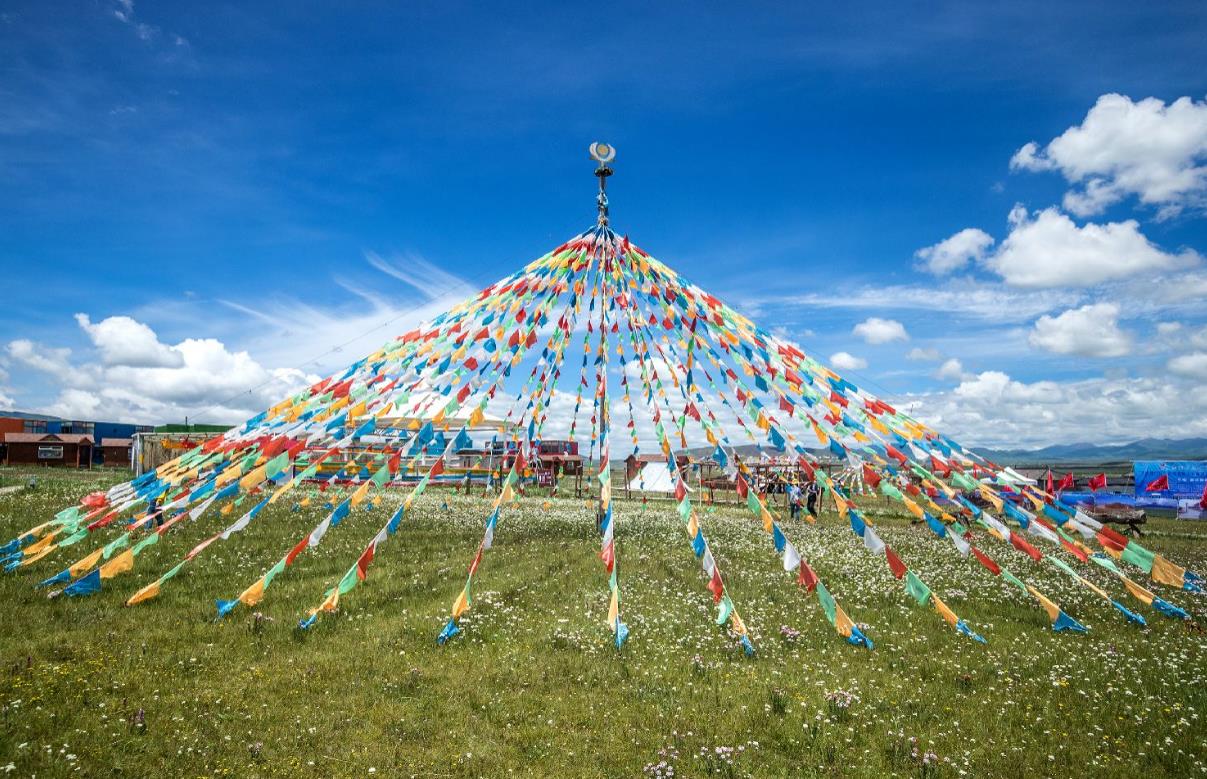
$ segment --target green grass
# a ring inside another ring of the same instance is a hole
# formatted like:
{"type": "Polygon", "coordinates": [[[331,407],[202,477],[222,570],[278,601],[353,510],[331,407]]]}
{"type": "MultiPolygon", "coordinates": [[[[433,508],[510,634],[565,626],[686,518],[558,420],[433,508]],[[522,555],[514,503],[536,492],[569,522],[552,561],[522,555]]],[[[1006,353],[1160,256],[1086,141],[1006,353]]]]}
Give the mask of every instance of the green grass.
{"type": "MultiPolygon", "coordinates": [[[[1088,635],[1052,634],[1041,610],[948,545],[873,501],[865,506],[888,544],[990,643],[982,647],[956,634],[930,609],[912,606],[882,560],[873,558],[831,512],[815,527],[789,525],[787,531],[846,609],[877,643],[873,653],[845,644],[781,567],[759,525],[733,507],[702,514],[705,530],[759,652],[752,660],[713,622],[711,598],[670,505],[618,503],[622,614],[633,633],[623,652],[614,651],[603,623],[606,588],[591,511],[582,501],[525,501],[506,511],[476,579],[476,598],[461,635],[441,649],[434,640],[460,587],[487,512],[484,499],[429,494],[380,552],[367,581],[345,598],[341,612],[302,634],[294,624],[351,563],[401,497],[392,492],[380,508],[357,511],[275,581],[256,615],[244,607],[215,623],[213,599],[234,597],[322,518],[321,509],[265,511],[243,534],[213,546],[150,602],[126,609],[124,599],[175,563],[192,545],[234,518],[213,513],[172,533],[140,556],[134,571],[109,582],[92,598],[49,600],[31,585],[95,548],[89,541],[0,580],[4,626],[0,634],[0,772],[10,763],[18,776],[633,776],[664,759],[678,776],[1086,775],[1182,777],[1207,773],[1207,636],[1131,602],[1151,623],[1137,630],[1068,579],[985,537],[985,550],[1046,592],[1092,630],[1088,635]],[[846,711],[827,703],[826,694],[840,689],[858,696],[846,711]],[[911,737],[939,758],[926,766],[911,755],[911,737]]],[[[0,496],[0,537],[9,538],[121,474],[41,472],[38,489],[0,496]]],[[[1207,569],[1207,526],[1157,519],[1144,543],[1199,571],[1207,569]]],[[[1204,621],[1207,600],[1153,584],[1155,591],[1204,621]]],[[[1094,569],[1084,574],[1123,600],[1123,591],[1094,569]]],[[[28,472],[0,469],[0,484],[25,483],[28,472]]]]}

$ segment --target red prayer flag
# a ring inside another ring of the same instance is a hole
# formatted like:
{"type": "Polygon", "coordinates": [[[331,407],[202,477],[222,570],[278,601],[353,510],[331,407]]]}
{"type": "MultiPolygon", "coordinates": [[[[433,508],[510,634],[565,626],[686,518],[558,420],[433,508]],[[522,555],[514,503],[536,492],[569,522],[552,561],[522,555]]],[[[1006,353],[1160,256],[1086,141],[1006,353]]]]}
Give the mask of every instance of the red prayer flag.
{"type": "Polygon", "coordinates": [[[815,574],[803,559],[800,564],[798,579],[798,584],[805,587],[807,591],[812,592],[817,586],[818,580],[815,574]]]}
{"type": "Polygon", "coordinates": [[[865,463],[863,466],[863,479],[872,489],[877,488],[881,480],[880,475],[875,472],[870,466],[865,463]]]}
{"type": "Polygon", "coordinates": [[[718,570],[714,568],[713,574],[708,584],[708,589],[713,593],[714,603],[719,603],[722,598],[724,589],[718,570]]]}
{"type": "Polygon", "coordinates": [[[1075,484],[1074,478],[1071,473],[1066,473],[1061,479],[1057,487],[1058,491],[1070,490],[1074,488],[1075,484]]]}
{"type": "Polygon", "coordinates": [[[885,551],[886,559],[891,571],[896,579],[902,579],[908,570],[904,564],[890,548],[886,546],[885,551]]]}
{"type": "Polygon", "coordinates": [[[307,547],[309,540],[309,536],[307,535],[290,551],[286,557],[286,566],[291,565],[298,555],[307,547]]]}
{"type": "Polygon", "coordinates": [[[1042,553],[1030,544],[1018,533],[1010,533],[1010,542],[1018,549],[1029,555],[1033,560],[1038,561],[1043,557],[1042,553]]]}
{"type": "Polygon", "coordinates": [[[971,550],[981,564],[995,575],[1000,575],[1001,571],[1000,567],[995,562],[979,549],[974,546],[971,550]]]}
{"type": "Polygon", "coordinates": [[[1082,549],[1062,536],[1060,536],[1061,543],[1065,550],[1077,557],[1077,558],[1083,562],[1088,562],[1089,558],[1086,552],[1082,549]]]}
{"type": "Polygon", "coordinates": [[[359,579],[363,581],[367,575],[367,567],[373,560],[375,549],[375,544],[370,544],[364,551],[357,562],[357,575],[359,579]]]}
{"type": "Polygon", "coordinates": [[[1101,473],[1090,478],[1088,482],[1088,485],[1092,492],[1100,489],[1105,489],[1107,486],[1107,478],[1105,473],[1101,473]]]}

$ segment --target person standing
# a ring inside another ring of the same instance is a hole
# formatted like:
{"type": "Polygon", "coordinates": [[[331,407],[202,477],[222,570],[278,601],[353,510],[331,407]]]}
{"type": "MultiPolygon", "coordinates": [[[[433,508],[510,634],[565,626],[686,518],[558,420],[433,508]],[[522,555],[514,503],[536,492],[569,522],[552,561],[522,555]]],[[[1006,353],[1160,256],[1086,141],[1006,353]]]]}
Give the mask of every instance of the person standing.
{"type": "Polygon", "coordinates": [[[807,485],[805,490],[806,500],[806,508],[809,514],[815,518],[818,516],[820,489],[815,480],[810,480],[807,485]]]}
{"type": "Polygon", "coordinates": [[[795,483],[788,484],[788,498],[790,510],[790,515],[792,520],[800,520],[801,504],[802,495],[800,487],[795,483]]]}

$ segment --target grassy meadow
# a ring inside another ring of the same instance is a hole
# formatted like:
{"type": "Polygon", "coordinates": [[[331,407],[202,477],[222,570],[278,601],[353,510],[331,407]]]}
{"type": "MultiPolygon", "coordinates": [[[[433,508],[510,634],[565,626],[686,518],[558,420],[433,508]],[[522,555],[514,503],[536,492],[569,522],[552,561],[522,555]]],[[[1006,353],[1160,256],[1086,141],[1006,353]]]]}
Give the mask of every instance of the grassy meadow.
{"type": "MultiPolygon", "coordinates": [[[[1131,600],[1094,565],[1078,569],[1149,620],[1139,629],[1065,576],[984,535],[980,546],[1091,629],[1088,634],[1055,634],[1034,602],[878,500],[862,502],[887,544],[989,643],[981,646],[953,632],[932,609],[919,607],[831,510],[813,527],[785,522],[786,531],[842,605],[877,644],[873,652],[846,645],[781,565],[759,524],[735,506],[702,510],[704,530],[758,651],[749,659],[714,621],[711,597],[674,509],[668,504],[617,503],[621,610],[633,634],[618,654],[603,623],[607,588],[591,511],[584,501],[528,499],[505,511],[475,581],[475,599],[460,635],[442,648],[435,643],[481,535],[487,500],[431,491],[379,552],[367,581],[344,598],[341,611],[302,633],[295,624],[349,566],[402,497],[391,491],[380,507],[357,511],[277,578],[256,610],[241,607],[215,622],[214,599],[236,597],[323,518],[321,505],[293,512],[290,500],[261,514],[243,533],[211,546],[151,601],[127,609],[124,600],[237,515],[210,514],[174,530],[92,598],[50,598],[32,586],[121,532],[115,528],[18,572],[0,574],[0,775],[51,777],[518,776],[1207,776],[1207,599],[1151,583],[1155,592],[1192,613],[1192,624],[1168,619],[1131,600]]],[[[37,487],[0,494],[0,544],[124,474],[39,471],[37,487]]],[[[1207,524],[1152,520],[1143,543],[1193,570],[1207,571],[1207,524]]],[[[0,468],[0,487],[24,483],[31,472],[0,468]]]]}

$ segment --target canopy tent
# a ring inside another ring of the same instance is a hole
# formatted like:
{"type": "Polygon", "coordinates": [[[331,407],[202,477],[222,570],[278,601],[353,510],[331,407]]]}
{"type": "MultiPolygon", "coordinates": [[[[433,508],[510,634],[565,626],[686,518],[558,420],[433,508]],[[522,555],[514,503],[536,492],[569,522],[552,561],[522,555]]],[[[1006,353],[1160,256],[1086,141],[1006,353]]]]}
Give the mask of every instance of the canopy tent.
{"type": "Polygon", "coordinates": [[[156,469],[71,506],[0,547],[6,569],[15,572],[66,555],[81,543],[94,548],[39,584],[86,596],[136,568],[139,553],[153,543],[172,543],[171,527],[217,514],[236,516],[125,601],[130,606],[150,601],[194,560],[246,530],[266,508],[338,463],[337,473],[357,473],[358,487],[239,594],[217,602],[219,615],[266,599],[271,585],[354,510],[373,510],[387,487],[408,482],[402,503],[300,621],[302,628],[343,607],[406,518],[416,500],[483,426],[495,430],[499,481],[466,581],[437,640],[442,644],[460,632],[460,619],[473,605],[471,585],[554,420],[569,418],[567,438],[587,445],[585,462],[598,485],[599,554],[608,591],[605,625],[619,648],[629,634],[621,615],[617,539],[620,514],[611,496],[613,447],[661,453],[658,482],[674,495],[689,547],[716,608],[715,624],[726,627],[747,652],[755,651],[687,487],[688,440],[705,441],[793,582],[816,600],[827,621],[851,644],[872,648],[872,639],[843,610],[758,491],[737,447],[751,444],[789,459],[814,478],[872,559],[882,558],[909,598],[929,607],[959,634],[984,642],[885,542],[843,481],[893,500],[959,554],[1029,596],[1057,631],[1086,629],[1034,585],[994,560],[983,546],[999,544],[1017,549],[1034,565],[1057,568],[1132,623],[1144,625],[1144,618],[1078,572],[1089,564],[1106,570],[1133,599],[1169,617],[1186,619],[1186,612],[1133,580],[1135,568],[1163,586],[1200,592],[1202,578],[1111,530],[1068,503],[991,462],[820,363],[786,338],[762,328],[610,228],[605,187],[611,150],[592,147],[600,166],[599,214],[596,225],[371,354],[156,469]],[[856,474],[836,481],[825,474],[807,445],[822,447],[856,474]]]}
{"type": "Polygon", "coordinates": [[[628,490],[636,491],[670,493],[675,491],[675,482],[671,471],[665,462],[654,462],[644,465],[636,477],[629,481],[628,490]]]}

